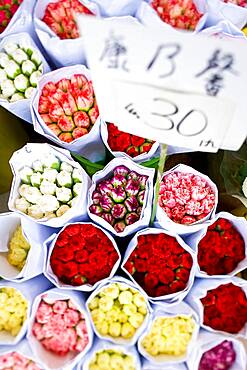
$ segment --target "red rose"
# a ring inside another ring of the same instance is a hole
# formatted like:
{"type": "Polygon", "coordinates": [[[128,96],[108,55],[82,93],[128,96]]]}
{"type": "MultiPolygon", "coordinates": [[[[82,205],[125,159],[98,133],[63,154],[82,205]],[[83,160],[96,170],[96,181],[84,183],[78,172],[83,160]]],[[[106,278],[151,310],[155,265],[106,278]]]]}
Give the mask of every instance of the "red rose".
{"type": "Polygon", "coordinates": [[[187,283],[189,279],[190,272],[187,269],[183,268],[179,268],[176,272],[176,277],[177,279],[183,281],[181,282],[187,283]]]}
{"type": "Polygon", "coordinates": [[[89,259],[88,258],[89,255],[87,250],[78,250],[75,254],[75,261],[80,263],[85,262],[89,259]]]}
{"type": "Polygon", "coordinates": [[[165,296],[166,295],[170,293],[169,290],[170,290],[168,286],[167,285],[163,285],[158,287],[157,286],[155,293],[155,297],[165,296]]]}
{"type": "Polygon", "coordinates": [[[144,144],[145,141],[146,140],[140,137],[135,135],[131,135],[131,142],[133,146],[139,147],[143,144],[144,144]]]}
{"type": "Polygon", "coordinates": [[[66,277],[70,279],[74,277],[79,272],[78,268],[78,264],[74,262],[70,261],[71,262],[64,263],[64,269],[66,272],[66,277]]]}
{"type": "Polygon", "coordinates": [[[151,149],[153,145],[152,143],[143,143],[145,144],[141,145],[140,149],[140,153],[148,153],[151,149]]]}
{"type": "Polygon", "coordinates": [[[135,267],[138,272],[146,272],[147,270],[147,261],[145,260],[141,260],[143,259],[136,258],[134,263],[135,267]]]}
{"type": "Polygon", "coordinates": [[[159,282],[158,276],[155,274],[151,273],[147,273],[145,276],[145,286],[148,290],[150,287],[151,289],[157,286],[159,282]]]}
{"type": "Polygon", "coordinates": [[[122,132],[122,131],[119,130],[117,126],[112,123],[107,123],[108,132],[109,136],[117,136],[123,133],[122,132]]]}
{"type": "Polygon", "coordinates": [[[174,281],[170,284],[170,293],[174,293],[184,290],[186,285],[184,284],[185,283],[179,280],[176,280],[174,281]]]}
{"type": "Polygon", "coordinates": [[[170,268],[172,269],[176,269],[181,265],[182,261],[182,256],[174,255],[173,254],[167,262],[170,268]]]}
{"type": "Polygon", "coordinates": [[[61,260],[62,262],[66,262],[70,261],[74,259],[74,253],[72,249],[66,248],[57,248],[55,246],[52,252],[52,255],[57,259],[61,260]]]}
{"type": "Polygon", "coordinates": [[[188,252],[186,252],[182,254],[182,260],[181,265],[185,268],[189,270],[191,269],[193,262],[193,260],[191,256],[188,252]]]}
{"type": "Polygon", "coordinates": [[[124,151],[131,145],[130,136],[130,135],[126,133],[123,133],[117,137],[116,140],[116,147],[117,147],[119,151],[124,151]]]}
{"type": "Polygon", "coordinates": [[[126,154],[127,154],[131,157],[133,158],[139,155],[139,151],[137,147],[133,146],[129,146],[126,150],[126,154]]]}
{"type": "Polygon", "coordinates": [[[173,281],[175,277],[175,275],[172,269],[167,268],[163,268],[160,273],[159,278],[160,282],[166,285],[167,285],[173,281]]]}
{"type": "Polygon", "coordinates": [[[64,233],[68,235],[69,236],[73,236],[80,233],[80,225],[76,224],[72,225],[68,225],[64,230],[62,233],[62,234],[64,233]]]}
{"type": "Polygon", "coordinates": [[[56,241],[56,246],[61,247],[63,247],[67,245],[69,241],[69,238],[67,234],[66,236],[66,234],[62,232],[58,237],[56,241]]]}
{"type": "Polygon", "coordinates": [[[87,280],[84,276],[79,275],[75,275],[77,276],[73,277],[72,282],[74,286],[79,286],[84,284],[88,281],[87,280]]]}
{"type": "Polygon", "coordinates": [[[64,266],[64,264],[62,262],[51,258],[51,268],[55,275],[60,279],[61,279],[64,274],[65,273],[66,273],[64,266]]]}
{"type": "Polygon", "coordinates": [[[131,261],[127,261],[124,266],[125,269],[132,275],[134,274],[136,270],[134,266],[134,263],[131,261]]]}

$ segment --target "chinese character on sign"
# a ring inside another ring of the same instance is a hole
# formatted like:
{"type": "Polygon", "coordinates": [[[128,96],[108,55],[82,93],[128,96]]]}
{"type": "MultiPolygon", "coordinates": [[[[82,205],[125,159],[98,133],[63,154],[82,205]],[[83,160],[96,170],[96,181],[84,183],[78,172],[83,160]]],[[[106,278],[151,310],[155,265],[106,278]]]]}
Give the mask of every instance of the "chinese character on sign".
{"type": "Polygon", "coordinates": [[[237,74],[232,67],[234,63],[234,58],[233,54],[229,53],[223,53],[220,49],[216,49],[213,54],[211,58],[208,60],[208,64],[202,71],[198,73],[195,77],[200,77],[204,75],[207,75],[205,88],[208,95],[216,96],[224,86],[224,73],[229,72],[233,74],[237,74]]]}
{"type": "Polygon", "coordinates": [[[152,69],[156,66],[157,70],[163,72],[157,77],[162,78],[163,78],[167,77],[171,75],[175,72],[176,67],[175,62],[175,58],[180,51],[181,51],[181,46],[176,43],[169,43],[165,44],[159,45],[152,59],[146,68],[148,71],[152,69]]]}
{"type": "Polygon", "coordinates": [[[116,36],[112,31],[109,36],[105,41],[105,44],[104,49],[100,58],[100,61],[106,60],[108,64],[107,63],[107,68],[120,69],[124,69],[122,70],[128,71],[127,64],[127,49],[122,40],[124,38],[121,36],[116,36]]]}

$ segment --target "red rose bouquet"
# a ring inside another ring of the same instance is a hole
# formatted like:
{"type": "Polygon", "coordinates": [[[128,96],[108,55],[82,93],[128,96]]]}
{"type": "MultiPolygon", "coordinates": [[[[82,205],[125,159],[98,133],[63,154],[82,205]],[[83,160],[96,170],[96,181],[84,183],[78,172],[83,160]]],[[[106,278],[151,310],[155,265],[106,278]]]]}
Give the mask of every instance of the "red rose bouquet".
{"type": "Polygon", "coordinates": [[[1,0],[0,3],[0,33],[2,33],[8,25],[10,22],[14,14],[15,14],[23,0],[1,0]]]}
{"type": "Polygon", "coordinates": [[[131,158],[135,158],[142,154],[149,153],[153,147],[155,143],[154,141],[145,139],[138,136],[134,135],[118,130],[117,126],[112,123],[106,123],[107,127],[108,138],[107,139],[107,143],[111,151],[116,152],[121,152],[125,153],[131,157],[131,158]]]}
{"type": "Polygon", "coordinates": [[[203,306],[203,324],[215,330],[222,331],[233,334],[236,334],[243,330],[247,322],[247,304],[246,291],[242,288],[232,283],[225,283],[215,287],[217,288],[207,290],[206,294],[200,299],[201,303],[203,306]]]}
{"type": "Polygon", "coordinates": [[[202,15],[197,9],[196,5],[195,5],[193,0],[152,0],[151,5],[161,19],[163,21],[178,29],[195,30],[196,27],[202,15]]]}
{"type": "Polygon", "coordinates": [[[79,74],[74,74],[69,78],[62,78],[55,82],[51,81],[47,82],[43,87],[39,96],[38,111],[41,119],[53,135],[57,136],[60,141],[68,143],[89,133],[98,118],[99,114],[97,103],[94,94],[92,83],[85,75],[78,73],[79,74]]]}
{"type": "Polygon", "coordinates": [[[133,238],[129,245],[126,256],[122,265],[123,270],[130,274],[133,280],[141,286],[150,297],[159,298],[161,297],[174,298],[180,293],[185,293],[178,296],[183,299],[186,293],[193,283],[193,275],[192,268],[193,262],[192,253],[185,249],[185,245],[182,241],[178,242],[177,238],[157,229],[149,229],[146,231],[140,232],[137,237],[133,238]]]}
{"type": "Polygon", "coordinates": [[[204,237],[198,242],[198,263],[201,272],[210,275],[225,275],[230,274],[234,271],[240,271],[246,267],[246,264],[242,264],[240,268],[238,268],[240,263],[246,258],[246,248],[245,241],[239,231],[234,225],[234,223],[245,230],[246,226],[246,221],[243,219],[230,216],[232,218],[232,222],[225,218],[219,218],[210,226],[208,228],[204,237]]]}
{"type": "Polygon", "coordinates": [[[79,287],[83,290],[92,290],[95,284],[101,280],[112,276],[116,270],[120,261],[120,256],[114,239],[106,232],[99,227],[89,223],[76,223],[65,226],[59,234],[50,250],[48,259],[49,263],[47,267],[46,274],[49,279],[59,287],[74,286],[79,287]]]}
{"type": "Polygon", "coordinates": [[[80,37],[75,18],[79,14],[93,15],[95,14],[78,0],[57,0],[59,1],[49,3],[46,8],[43,16],[42,21],[46,23],[55,34],[61,39],[74,39],[80,37]]]}
{"type": "Polygon", "coordinates": [[[148,169],[138,165],[127,159],[114,158],[102,171],[97,172],[92,178],[93,182],[88,195],[88,212],[91,219],[98,223],[102,220],[100,224],[107,228],[116,235],[121,236],[125,236],[149,224],[151,212],[153,169],[148,169]]]}

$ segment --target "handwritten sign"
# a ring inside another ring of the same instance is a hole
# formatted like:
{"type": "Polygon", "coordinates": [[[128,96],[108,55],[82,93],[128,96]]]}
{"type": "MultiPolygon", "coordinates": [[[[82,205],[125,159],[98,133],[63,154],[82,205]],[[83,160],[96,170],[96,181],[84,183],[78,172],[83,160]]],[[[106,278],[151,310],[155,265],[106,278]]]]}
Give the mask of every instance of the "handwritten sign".
{"type": "Polygon", "coordinates": [[[164,143],[204,151],[215,152],[220,148],[231,150],[238,150],[247,136],[247,125],[244,120],[247,115],[247,105],[245,99],[245,91],[247,84],[247,69],[245,63],[245,58],[247,51],[247,45],[241,40],[224,40],[170,30],[145,27],[133,21],[107,20],[88,19],[79,17],[79,24],[83,33],[88,63],[92,71],[93,80],[101,115],[104,120],[116,123],[121,130],[152,139],[164,143]]]}

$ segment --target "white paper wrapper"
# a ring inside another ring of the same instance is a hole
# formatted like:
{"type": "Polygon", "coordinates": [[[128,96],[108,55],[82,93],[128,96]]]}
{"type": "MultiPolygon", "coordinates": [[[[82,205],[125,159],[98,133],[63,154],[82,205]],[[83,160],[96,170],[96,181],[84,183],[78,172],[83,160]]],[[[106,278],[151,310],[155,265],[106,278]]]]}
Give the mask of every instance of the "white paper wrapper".
{"type": "Polygon", "coordinates": [[[137,284],[140,290],[145,293],[145,290],[136,282],[134,278],[124,267],[125,264],[129,258],[131,254],[136,247],[137,243],[137,239],[139,235],[156,234],[165,233],[163,234],[169,235],[175,237],[178,243],[188,252],[189,252],[193,260],[193,264],[190,272],[190,276],[185,289],[181,291],[163,296],[157,297],[149,297],[151,302],[162,301],[172,303],[177,303],[181,302],[188,293],[192,286],[194,281],[196,261],[195,254],[185,243],[179,236],[172,232],[161,230],[163,229],[151,228],[147,228],[136,233],[129,243],[126,251],[124,257],[123,261],[121,265],[122,270],[124,271],[135,284],[137,284]]]}
{"type": "Polygon", "coordinates": [[[44,259],[44,250],[40,244],[32,240],[28,235],[28,231],[23,224],[23,218],[19,215],[15,213],[2,213],[0,216],[0,252],[5,252],[4,254],[0,253],[0,266],[1,274],[2,278],[10,281],[14,281],[18,283],[28,280],[42,273],[43,272],[45,260],[44,259]],[[27,256],[26,262],[22,270],[20,271],[15,267],[10,264],[7,260],[7,256],[5,253],[9,250],[8,246],[11,238],[16,229],[20,224],[22,227],[23,234],[30,245],[30,249],[27,256]]]}
{"type": "Polygon", "coordinates": [[[212,25],[216,23],[218,22],[216,21],[227,20],[231,22],[231,23],[240,29],[246,25],[247,15],[247,8],[241,7],[231,3],[225,3],[224,1],[218,0],[207,0],[208,11],[210,15],[208,25],[212,25]]]}
{"type": "Polygon", "coordinates": [[[31,316],[29,321],[28,328],[27,338],[30,345],[33,353],[42,365],[45,370],[57,370],[62,369],[67,370],[71,369],[79,363],[91,347],[93,342],[93,332],[88,318],[84,308],[84,297],[78,292],[74,292],[55,288],[47,291],[37,296],[33,304],[31,316]],[[46,295],[46,299],[53,302],[57,300],[66,300],[71,299],[78,308],[79,311],[83,313],[86,322],[88,333],[89,341],[83,352],[77,354],[72,352],[69,353],[65,356],[59,356],[52,352],[45,349],[32,333],[32,327],[35,320],[35,315],[41,300],[46,295]]]}
{"type": "Polygon", "coordinates": [[[22,282],[22,284],[18,284],[14,282],[4,281],[0,282],[0,288],[7,287],[14,288],[21,293],[23,297],[27,300],[28,307],[27,308],[27,317],[21,328],[20,332],[14,338],[11,334],[7,332],[0,331],[0,347],[4,345],[5,346],[7,345],[12,346],[17,344],[24,336],[26,332],[30,316],[31,308],[34,299],[36,295],[45,290],[51,286],[50,282],[46,279],[41,276],[28,281],[22,282]]]}
{"type": "MultiPolygon", "coordinates": [[[[44,273],[47,278],[56,286],[63,289],[74,290],[88,292],[93,290],[100,284],[102,280],[100,280],[93,285],[88,284],[84,284],[80,286],[74,286],[66,284],[60,281],[54,273],[51,267],[50,262],[51,255],[56,243],[57,239],[60,234],[67,226],[72,224],[68,224],[57,234],[53,234],[53,236],[48,239],[44,244],[46,248],[46,267],[44,273]]],[[[118,255],[118,259],[113,267],[111,272],[109,278],[113,277],[119,266],[121,258],[121,256],[116,243],[112,236],[106,231],[102,228],[90,222],[84,223],[75,223],[78,224],[90,224],[94,226],[105,233],[112,243],[114,248],[118,255]]]]}
{"type": "MultiPolygon", "coordinates": [[[[177,364],[167,365],[162,365],[162,370],[187,370],[185,364],[181,363],[177,364]]],[[[156,365],[149,361],[145,359],[144,359],[143,363],[142,370],[160,370],[160,365],[156,365]]]]}
{"type": "Polygon", "coordinates": [[[43,225],[56,228],[64,226],[66,223],[74,221],[80,221],[87,218],[86,209],[86,202],[88,189],[91,183],[90,178],[78,163],[72,160],[70,153],[66,150],[49,145],[45,143],[40,144],[38,143],[29,143],[13,154],[9,162],[13,173],[13,179],[10,194],[8,205],[10,210],[17,212],[20,214],[37,223],[43,225]],[[62,216],[54,218],[48,220],[44,218],[42,219],[35,219],[19,211],[15,207],[15,200],[18,198],[19,194],[18,190],[21,183],[19,172],[25,165],[30,166],[34,160],[41,159],[43,154],[51,153],[61,160],[66,162],[73,167],[78,169],[81,171],[82,177],[83,191],[78,196],[78,198],[74,205],[65,213],[62,216]]]}
{"type": "Polygon", "coordinates": [[[227,276],[233,277],[233,276],[247,268],[247,232],[246,234],[247,222],[244,217],[237,217],[229,213],[225,212],[221,212],[216,214],[214,219],[211,220],[209,226],[211,225],[220,218],[226,219],[230,221],[237,230],[242,236],[244,240],[245,246],[245,258],[237,266],[232,272],[226,275],[209,275],[205,272],[201,270],[199,265],[197,262],[198,249],[198,245],[201,239],[206,235],[207,231],[207,227],[199,231],[198,233],[192,234],[186,238],[186,242],[196,253],[196,276],[203,278],[224,278],[227,276]]]}
{"type": "MultiPolygon", "coordinates": [[[[172,26],[167,23],[163,22],[159,16],[154,9],[150,6],[151,1],[147,1],[147,2],[142,1],[142,2],[138,8],[136,14],[137,19],[143,24],[146,26],[149,26],[158,28],[162,27],[168,29],[168,30],[172,28],[174,29],[172,26]]],[[[199,31],[203,28],[206,21],[208,17],[205,1],[201,0],[194,0],[194,2],[198,10],[199,11],[204,14],[200,19],[196,27],[195,32],[199,31]]],[[[184,30],[181,30],[177,29],[178,33],[184,30]]]]}
{"type": "Polygon", "coordinates": [[[158,304],[154,306],[154,310],[152,314],[152,317],[145,331],[141,336],[138,341],[138,350],[140,354],[153,364],[159,365],[159,368],[162,370],[164,365],[170,365],[181,363],[185,361],[189,357],[192,350],[197,340],[199,329],[199,324],[198,317],[191,307],[183,302],[171,307],[169,304],[158,304]],[[146,335],[150,332],[153,322],[157,317],[174,317],[182,315],[189,316],[194,320],[195,326],[191,339],[187,347],[186,355],[181,356],[176,356],[166,355],[152,356],[146,351],[142,345],[142,341],[146,335]]]}
{"type": "Polygon", "coordinates": [[[217,186],[213,183],[209,177],[197,171],[193,168],[183,164],[179,164],[168,171],[164,172],[162,178],[171,173],[174,172],[190,173],[201,177],[206,180],[208,184],[212,189],[215,195],[215,204],[213,208],[209,214],[202,220],[198,221],[191,225],[184,225],[173,222],[166,214],[164,210],[157,204],[156,220],[156,224],[163,228],[168,230],[173,231],[179,235],[187,235],[198,231],[204,228],[210,223],[210,220],[214,218],[214,217],[218,202],[218,191],[217,186]]]}
{"type": "Polygon", "coordinates": [[[27,32],[31,37],[35,37],[35,33],[33,28],[32,19],[33,8],[36,1],[37,0],[24,0],[19,7],[11,19],[10,23],[8,25],[5,29],[0,35],[1,39],[8,35],[14,33],[27,32]]]}
{"type": "MultiPolygon", "coordinates": [[[[207,291],[214,289],[223,284],[233,283],[235,285],[241,287],[247,297],[247,281],[243,279],[236,277],[226,277],[224,280],[220,279],[196,279],[192,288],[185,300],[195,311],[199,317],[201,327],[211,332],[215,333],[219,333],[229,335],[229,333],[217,330],[214,329],[208,326],[203,324],[204,310],[203,306],[200,299],[206,296],[207,291]]],[[[240,332],[234,336],[247,337],[247,322],[244,328],[240,332]]]]}
{"type": "Polygon", "coordinates": [[[126,158],[115,158],[107,164],[103,170],[99,171],[93,175],[92,180],[92,185],[89,190],[88,197],[88,214],[91,219],[101,226],[108,230],[113,234],[119,237],[123,237],[133,233],[149,225],[151,215],[153,194],[153,179],[155,170],[150,168],[146,168],[137,164],[126,158]],[[90,212],[89,208],[92,203],[92,195],[98,183],[109,178],[109,177],[113,172],[114,169],[121,165],[126,166],[130,170],[136,171],[139,174],[148,176],[148,181],[147,179],[144,201],[142,211],[140,219],[136,222],[130,225],[126,226],[123,232],[117,233],[113,227],[106,221],[102,218],[90,212]]]}
{"type": "Polygon", "coordinates": [[[99,6],[101,14],[104,16],[110,16],[108,17],[117,16],[135,15],[137,8],[141,2],[143,0],[123,0],[120,2],[117,0],[94,0],[95,3],[99,6]]]}
{"type": "Polygon", "coordinates": [[[233,344],[234,350],[236,353],[236,359],[234,363],[231,367],[231,370],[246,370],[246,365],[247,361],[245,348],[241,342],[231,336],[225,336],[217,334],[206,332],[208,331],[201,330],[194,348],[190,356],[187,360],[187,366],[189,370],[198,369],[200,362],[201,358],[204,353],[223,342],[225,340],[231,341],[233,344]]]}
{"type": "Polygon", "coordinates": [[[152,146],[151,150],[147,153],[144,153],[132,158],[127,153],[118,151],[112,151],[109,145],[108,144],[108,133],[107,124],[103,121],[101,121],[100,129],[101,133],[101,137],[106,147],[114,157],[121,158],[127,158],[133,161],[133,162],[140,163],[148,160],[155,156],[158,157],[159,155],[159,143],[155,142],[152,146]]]}
{"type": "Polygon", "coordinates": [[[208,36],[214,36],[225,39],[240,39],[244,42],[246,41],[246,37],[244,33],[236,26],[231,23],[230,21],[226,20],[221,20],[216,24],[204,29],[199,33],[201,33],[208,36]]]}
{"type": "Polygon", "coordinates": [[[150,313],[153,311],[148,301],[146,294],[143,294],[138,287],[130,281],[120,276],[114,276],[113,278],[104,280],[89,297],[86,302],[86,306],[94,331],[99,338],[116,344],[126,346],[126,347],[130,346],[134,346],[140,336],[145,329],[148,324],[150,317],[150,313]],[[145,318],[141,326],[136,330],[135,334],[132,338],[128,339],[120,338],[114,338],[111,336],[103,336],[99,333],[94,324],[90,314],[89,305],[90,301],[103,289],[113,283],[122,283],[135,290],[143,295],[146,301],[147,307],[147,313],[145,318]]]}
{"type": "MultiPolygon", "coordinates": [[[[35,365],[39,366],[41,370],[41,365],[38,361],[33,355],[30,347],[27,340],[25,339],[23,339],[23,340],[13,347],[9,346],[4,346],[1,348],[0,349],[0,356],[5,355],[9,353],[16,352],[22,355],[31,360],[35,363],[35,365]]],[[[2,369],[1,365],[0,363],[0,366],[2,369]]],[[[0,361],[1,363],[1,359],[0,361]]]]}
{"type": "Polygon", "coordinates": [[[141,364],[138,352],[134,346],[126,348],[126,347],[98,339],[95,339],[93,348],[90,351],[83,362],[79,363],[76,370],[89,370],[89,366],[90,362],[94,359],[95,354],[104,350],[114,350],[123,352],[126,355],[132,356],[134,358],[135,362],[135,370],[141,370],[141,364]]]}
{"type": "Polygon", "coordinates": [[[51,72],[45,75],[39,80],[38,87],[36,92],[33,96],[31,100],[31,112],[35,131],[44,136],[48,139],[54,142],[59,146],[63,147],[66,149],[79,154],[94,162],[104,159],[105,155],[105,149],[100,136],[100,116],[96,121],[93,127],[89,133],[77,139],[70,143],[63,142],[50,130],[42,119],[38,111],[39,100],[42,89],[46,83],[51,81],[56,82],[63,78],[71,78],[72,75],[77,74],[82,74],[86,76],[89,80],[91,79],[89,71],[85,66],[81,65],[73,65],[75,66],[61,68],[57,70],[51,72]]]}
{"type": "MultiPolygon", "coordinates": [[[[35,30],[37,34],[42,45],[46,51],[49,56],[57,67],[68,66],[83,63],[85,62],[85,55],[83,41],[83,37],[78,38],[74,39],[67,39],[63,40],[58,37],[50,28],[46,23],[41,20],[45,14],[45,10],[48,4],[52,2],[56,2],[59,0],[37,0],[34,10],[34,22],[35,30]]],[[[80,0],[80,2],[90,10],[97,16],[99,15],[99,11],[97,6],[94,2],[86,0],[80,0]]]]}
{"type": "MultiPolygon", "coordinates": [[[[16,102],[9,102],[5,99],[0,98],[0,105],[17,116],[26,121],[30,123],[32,122],[31,114],[30,109],[30,99],[26,99],[20,100],[16,102]]],[[[32,39],[28,33],[22,32],[23,33],[12,34],[4,37],[0,43],[0,51],[2,52],[5,45],[10,42],[14,42],[18,44],[18,42],[23,41],[27,43],[38,52],[39,56],[42,61],[43,69],[43,73],[46,73],[50,71],[50,68],[41,52],[39,50],[33,39],[32,39]]]]}

